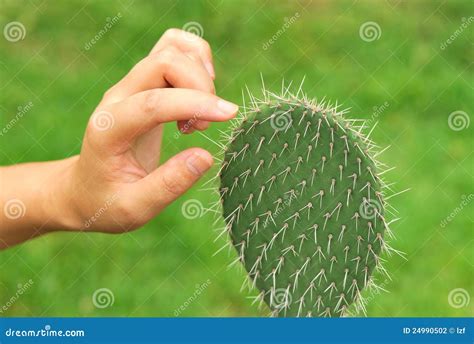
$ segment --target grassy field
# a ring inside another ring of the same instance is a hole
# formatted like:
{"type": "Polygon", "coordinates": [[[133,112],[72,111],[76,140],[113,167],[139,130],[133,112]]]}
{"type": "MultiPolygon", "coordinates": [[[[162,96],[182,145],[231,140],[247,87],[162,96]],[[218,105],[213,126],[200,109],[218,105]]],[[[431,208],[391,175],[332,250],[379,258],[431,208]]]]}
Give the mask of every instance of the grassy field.
{"type": "MultiPolygon", "coordinates": [[[[387,175],[397,190],[412,189],[392,201],[401,219],[392,227],[398,239],[392,245],[407,254],[407,261],[397,257],[387,257],[387,268],[393,275],[393,281],[383,281],[383,288],[390,292],[369,296],[368,316],[473,316],[474,301],[457,304],[448,296],[474,297],[473,212],[473,125],[449,124],[449,114],[468,121],[473,117],[473,7],[471,1],[189,1],[71,1],[65,2],[0,0],[0,24],[2,29],[12,21],[23,23],[25,36],[16,43],[0,37],[0,108],[2,129],[17,116],[19,106],[29,110],[1,137],[0,164],[7,165],[23,162],[59,159],[79,153],[82,137],[88,118],[104,92],[145,55],[167,28],[198,21],[203,29],[203,37],[211,43],[215,57],[217,94],[240,105],[243,86],[259,93],[262,73],[268,89],[279,90],[282,78],[299,83],[305,75],[304,90],[312,97],[327,97],[351,108],[350,117],[365,118],[378,125],[372,136],[382,146],[392,146],[380,159],[397,168],[387,175]],[[84,46],[113,18],[119,15],[119,20],[88,50],[84,46]],[[376,22],[374,38],[359,30],[368,22],[376,22]]],[[[212,215],[206,214],[196,219],[185,219],[181,209],[185,201],[194,199],[205,204],[216,199],[196,187],[139,231],[118,236],[99,234],[54,234],[0,253],[0,307],[7,304],[6,316],[256,316],[266,314],[252,306],[247,294],[239,291],[244,273],[225,268],[235,253],[212,256],[224,243],[216,241],[212,215]],[[106,308],[93,307],[92,296],[99,288],[107,288],[114,294],[114,304],[106,308]],[[20,297],[14,297],[27,283],[28,288],[20,297]]],[[[169,125],[163,143],[165,158],[193,144],[215,152],[218,148],[200,134],[176,138],[175,126],[169,125]]],[[[226,124],[212,126],[206,135],[215,140],[226,124]]]]}

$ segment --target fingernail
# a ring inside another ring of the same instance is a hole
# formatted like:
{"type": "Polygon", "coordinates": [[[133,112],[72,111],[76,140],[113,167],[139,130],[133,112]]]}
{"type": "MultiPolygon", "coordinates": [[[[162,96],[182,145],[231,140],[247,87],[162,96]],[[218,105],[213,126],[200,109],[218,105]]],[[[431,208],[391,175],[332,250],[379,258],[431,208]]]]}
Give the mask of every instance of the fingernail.
{"type": "Polygon", "coordinates": [[[208,62],[207,61],[204,65],[209,74],[212,78],[215,78],[215,73],[214,68],[212,63],[208,62]]]}
{"type": "Polygon", "coordinates": [[[186,163],[187,166],[190,172],[198,176],[200,176],[209,169],[212,165],[212,160],[211,156],[205,157],[197,153],[193,153],[190,157],[187,158],[186,163]]]}
{"type": "Polygon", "coordinates": [[[238,110],[238,106],[237,105],[227,101],[220,99],[219,101],[218,99],[217,105],[220,111],[225,115],[231,115],[235,114],[238,110]]]}

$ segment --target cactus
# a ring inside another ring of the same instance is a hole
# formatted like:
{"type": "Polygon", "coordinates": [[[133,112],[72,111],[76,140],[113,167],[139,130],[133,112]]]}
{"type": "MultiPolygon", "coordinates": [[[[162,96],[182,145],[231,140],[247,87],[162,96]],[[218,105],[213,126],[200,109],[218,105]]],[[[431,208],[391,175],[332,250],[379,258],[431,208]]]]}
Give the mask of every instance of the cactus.
{"type": "Polygon", "coordinates": [[[349,314],[349,306],[355,302],[357,311],[366,311],[361,293],[363,288],[375,286],[372,276],[375,270],[389,276],[382,266],[381,253],[395,251],[387,245],[385,237],[391,234],[384,216],[386,205],[383,182],[379,174],[381,164],[375,160],[375,145],[362,132],[364,123],[344,118],[345,112],[325,102],[319,103],[302,95],[301,87],[295,96],[286,89],[279,95],[264,90],[264,100],[258,100],[251,96],[251,103],[229,136],[219,174],[221,184],[219,191],[227,231],[238,254],[236,262],[241,262],[249,274],[248,285],[259,290],[257,300],[267,303],[273,316],[322,316],[337,317],[349,314]]]}

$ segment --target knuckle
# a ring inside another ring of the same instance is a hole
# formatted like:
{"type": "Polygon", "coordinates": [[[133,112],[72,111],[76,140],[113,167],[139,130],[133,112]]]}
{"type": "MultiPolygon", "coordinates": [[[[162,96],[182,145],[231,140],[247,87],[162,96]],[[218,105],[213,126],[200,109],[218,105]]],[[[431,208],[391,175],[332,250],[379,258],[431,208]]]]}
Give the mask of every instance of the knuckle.
{"type": "Polygon", "coordinates": [[[146,66],[151,60],[152,55],[149,55],[141,60],[137,63],[133,67],[129,73],[130,74],[131,72],[138,71],[141,69],[146,67],[146,66]]]}
{"type": "Polygon", "coordinates": [[[201,39],[203,49],[208,53],[210,54],[211,52],[211,48],[210,44],[206,41],[207,40],[201,39]]]}
{"type": "Polygon", "coordinates": [[[199,40],[196,40],[195,43],[196,48],[198,49],[200,54],[203,54],[207,56],[211,56],[212,54],[212,52],[210,44],[204,39],[200,37],[199,36],[199,40]]]}
{"type": "Polygon", "coordinates": [[[104,99],[109,98],[111,97],[114,91],[114,86],[110,87],[112,88],[107,89],[104,93],[103,97],[104,99]]]}
{"type": "Polygon", "coordinates": [[[159,64],[163,67],[167,69],[168,68],[172,65],[175,60],[178,53],[178,52],[177,48],[170,46],[158,52],[156,57],[158,61],[159,64]]]}
{"type": "Polygon", "coordinates": [[[104,93],[102,99],[102,101],[108,104],[116,103],[120,101],[125,97],[124,92],[123,86],[125,78],[124,78],[110,88],[106,91],[104,93]]]}
{"type": "Polygon", "coordinates": [[[117,86],[115,85],[113,86],[104,92],[102,99],[105,100],[113,100],[116,94],[117,86]]]}
{"type": "Polygon", "coordinates": [[[175,36],[180,32],[182,31],[176,28],[170,28],[165,31],[164,36],[168,36],[173,37],[175,36]]]}

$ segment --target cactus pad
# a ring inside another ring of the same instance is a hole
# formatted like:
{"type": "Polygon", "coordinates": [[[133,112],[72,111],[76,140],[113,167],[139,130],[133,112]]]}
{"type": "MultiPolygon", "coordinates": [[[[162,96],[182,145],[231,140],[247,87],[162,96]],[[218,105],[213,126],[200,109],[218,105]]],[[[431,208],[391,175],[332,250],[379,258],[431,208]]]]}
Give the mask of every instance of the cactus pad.
{"type": "Polygon", "coordinates": [[[374,270],[382,270],[380,254],[387,248],[384,237],[388,228],[384,216],[384,204],[381,180],[377,174],[378,166],[371,154],[372,144],[354,124],[358,122],[347,119],[334,107],[289,94],[279,96],[267,92],[263,101],[255,101],[232,133],[219,174],[221,182],[220,191],[224,217],[231,240],[238,253],[238,259],[248,272],[250,284],[258,289],[260,299],[269,306],[274,316],[345,316],[351,303],[357,302],[361,306],[361,290],[372,283],[371,277],[374,270]]]}

